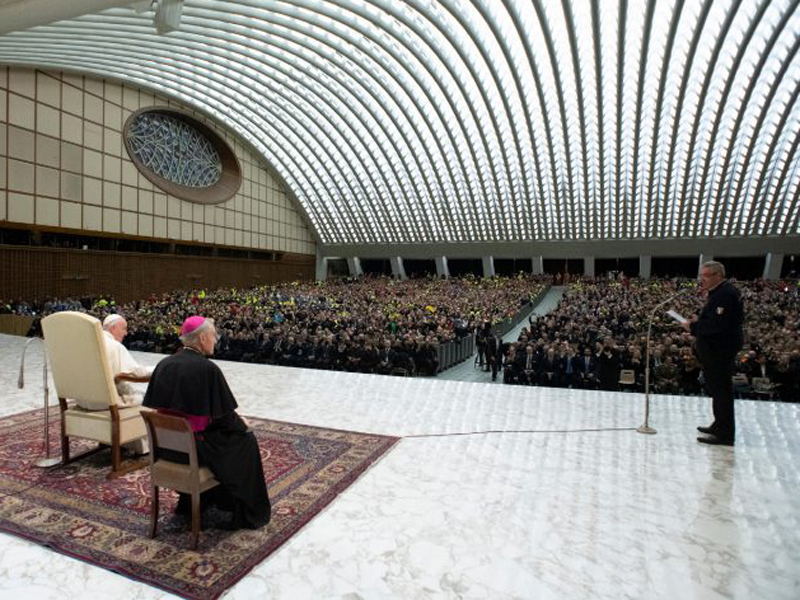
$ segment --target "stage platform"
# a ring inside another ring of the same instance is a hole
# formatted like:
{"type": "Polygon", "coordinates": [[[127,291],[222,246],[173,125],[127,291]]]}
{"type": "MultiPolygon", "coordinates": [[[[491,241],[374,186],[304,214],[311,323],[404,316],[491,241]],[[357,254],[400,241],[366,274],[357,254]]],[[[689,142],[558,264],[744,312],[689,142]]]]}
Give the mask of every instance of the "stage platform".
{"type": "MultiPolygon", "coordinates": [[[[244,414],[321,426],[405,437],[381,460],[268,559],[230,590],[225,598],[531,598],[800,599],[800,406],[767,402],[737,401],[738,436],[736,448],[697,444],[695,426],[710,423],[710,399],[652,395],[651,423],[659,432],[651,437],[634,432],[643,419],[643,395],[593,392],[352,374],[219,362],[244,414]]],[[[17,538],[0,533],[0,596],[10,598],[165,598],[168,594],[17,538]]],[[[28,351],[25,390],[16,389],[24,338],[0,335],[0,416],[42,407],[42,345],[35,341],[28,351]]],[[[160,355],[134,353],[143,364],[156,364],[160,355]]]]}

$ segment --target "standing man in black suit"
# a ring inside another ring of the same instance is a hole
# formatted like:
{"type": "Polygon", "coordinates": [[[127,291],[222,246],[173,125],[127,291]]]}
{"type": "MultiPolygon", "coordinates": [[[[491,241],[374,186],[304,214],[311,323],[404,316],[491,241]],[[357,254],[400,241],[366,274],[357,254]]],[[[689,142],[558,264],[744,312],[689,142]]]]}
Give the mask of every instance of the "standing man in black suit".
{"type": "Polygon", "coordinates": [[[722,263],[711,261],[703,264],[700,271],[701,288],[706,297],[706,302],[695,318],[681,325],[696,338],[696,353],[702,365],[706,389],[713,401],[714,422],[708,427],[698,426],[699,431],[709,437],[697,437],[700,443],[734,446],[735,437],[735,419],[733,385],[734,359],[743,346],[743,331],[744,311],[739,292],[725,277],[725,269],[722,263]]]}
{"type": "Polygon", "coordinates": [[[485,338],[485,355],[488,367],[491,369],[492,375],[492,381],[496,381],[501,358],[500,353],[500,348],[502,341],[493,329],[489,328],[488,334],[485,338]]]}

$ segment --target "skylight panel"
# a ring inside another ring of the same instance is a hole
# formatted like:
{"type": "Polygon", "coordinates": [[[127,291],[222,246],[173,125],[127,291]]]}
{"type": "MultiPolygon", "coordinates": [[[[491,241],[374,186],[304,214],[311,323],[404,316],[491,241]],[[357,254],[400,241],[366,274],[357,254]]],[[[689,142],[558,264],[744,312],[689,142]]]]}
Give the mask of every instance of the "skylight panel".
{"type": "Polygon", "coordinates": [[[796,89],[800,64],[793,51],[800,33],[800,7],[792,0],[718,0],[682,3],[639,0],[600,6],[592,0],[502,0],[393,2],[389,0],[285,1],[265,3],[255,0],[232,3],[187,0],[179,30],[158,37],[150,15],[121,8],[0,37],[0,61],[39,68],[76,70],[153,90],[210,115],[247,141],[283,178],[323,243],[359,243],[658,238],[784,234],[797,229],[798,139],[796,89]]]}

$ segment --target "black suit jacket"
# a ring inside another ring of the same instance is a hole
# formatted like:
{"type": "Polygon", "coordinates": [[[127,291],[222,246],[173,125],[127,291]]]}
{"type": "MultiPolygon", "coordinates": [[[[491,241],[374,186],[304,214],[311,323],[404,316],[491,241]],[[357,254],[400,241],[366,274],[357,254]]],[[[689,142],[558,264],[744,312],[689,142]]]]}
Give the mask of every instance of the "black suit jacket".
{"type": "Polygon", "coordinates": [[[697,321],[693,322],[691,326],[691,333],[696,337],[696,350],[698,358],[705,364],[720,362],[727,362],[733,359],[742,347],[744,342],[743,330],[744,312],[743,305],[738,291],[727,279],[709,292],[706,303],[699,312],[697,321]]]}

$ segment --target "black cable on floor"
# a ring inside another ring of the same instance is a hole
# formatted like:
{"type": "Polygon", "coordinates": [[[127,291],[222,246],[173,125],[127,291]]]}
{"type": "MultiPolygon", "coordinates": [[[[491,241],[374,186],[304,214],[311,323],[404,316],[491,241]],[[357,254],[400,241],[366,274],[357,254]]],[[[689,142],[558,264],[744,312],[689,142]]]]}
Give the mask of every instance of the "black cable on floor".
{"type": "Polygon", "coordinates": [[[400,439],[441,437],[462,436],[493,434],[501,434],[510,433],[514,434],[521,433],[573,433],[594,432],[617,431],[635,431],[636,427],[623,427],[621,428],[588,428],[574,429],[552,430],[488,430],[465,432],[444,433],[432,434],[418,434],[402,436],[400,439]]]}

